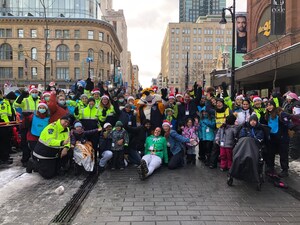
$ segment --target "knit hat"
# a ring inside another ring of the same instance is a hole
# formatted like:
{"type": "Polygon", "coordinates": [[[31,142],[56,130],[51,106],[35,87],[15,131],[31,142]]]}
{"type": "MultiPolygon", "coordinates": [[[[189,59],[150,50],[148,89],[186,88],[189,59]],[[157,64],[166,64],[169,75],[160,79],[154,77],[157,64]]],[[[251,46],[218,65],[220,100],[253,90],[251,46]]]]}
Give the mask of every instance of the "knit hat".
{"type": "Polygon", "coordinates": [[[87,94],[82,94],[80,97],[80,99],[84,97],[88,98],[87,94]]]}
{"type": "Polygon", "coordinates": [[[235,121],[236,121],[236,117],[232,114],[229,114],[226,118],[226,124],[229,125],[234,125],[235,121]]]}
{"type": "Polygon", "coordinates": [[[175,99],[175,98],[174,94],[170,93],[172,94],[169,94],[169,99],[175,99]]]}
{"type": "Polygon", "coordinates": [[[43,97],[48,96],[52,95],[51,94],[51,92],[46,91],[42,93],[44,94],[42,95],[43,97]]]}
{"type": "Polygon", "coordinates": [[[35,90],[35,91],[39,91],[38,90],[35,85],[30,85],[29,88],[29,93],[30,93],[35,90]]]}
{"type": "Polygon", "coordinates": [[[109,100],[109,96],[107,95],[103,95],[101,98],[101,100],[105,98],[109,100]]]}
{"type": "Polygon", "coordinates": [[[131,110],[131,105],[129,104],[125,104],[124,108],[130,108],[131,110]]]}
{"type": "Polygon", "coordinates": [[[123,127],[123,123],[121,121],[117,121],[115,125],[115,127],[123,127]]]}
{"type": "Polygon", "coordinates": [[[243,95],[239,95],[235,97],[237,98],[235,99],[242,99],[243,101],[244,97],[243,95]]]}
{"type": "Polygon", "coordinates": [[[220,102],[224,104],[224,99],[220,98],[216,98],[216,102],[220,102]]]}
{"type": "Polygon", "coordinates": [[[95,103],[95,99],[92,97],[91,96],[88,100],[88,103],[92,101],[95,103]]]}
{"type": "Polygon", "coordinates": [[[78,121],[74,123],[74,128],[78,127],[82,127],[82,123],[79,121],[78,121]]]}
{"type": "Polygon", "coordinates": [[[47,109],[48,109],[48,104],[47,106],[46,102],[42,101],[40,101],[38,105],[38,107],[43,106],[47,109]]]}
{"type": "Polygon", "coordinates": [[[164,120],[162,126],[168,125],[166,126],[172,127],[171,123],[167,120],[164,120]]]}
{"type": "Polygon", "coordinates": [[[91,93],[91,94],[95,94],[96,93],[100,94],[100,92],[99,88],[94,88],[91,93]]]}
{"type": "Polygon", "coordinates": [[[172,111],[174,114],[174,110],[171,108],[169,107],[165,109],[165,113],[169,112],[167,111],[172,111]]]}
{"type": "Polygon", "coordinates": [[[253,99],[253,102],[259,101],[263,101],[262,100],[259,96],[255,96],[253,99]]]}
{"type": "Polygon", "coordinates": [[[113,126],[109,123],[105,123],[103,127],[105,129],[109,126],[113,126]]]}
{"type": "Polygon", "coordinates": [[[250,116],[249,121],[249,122],[253,120],[256,120],[254,121],[258,122],[258,118],[256,114],[254,114],[250,116]]]}
{"type": "Polygon", "coordinates": [[[6,99],[11,100],[15,100],[17,98],[16,94],[12,91],[8,93],[5,97],[6,99]]]}

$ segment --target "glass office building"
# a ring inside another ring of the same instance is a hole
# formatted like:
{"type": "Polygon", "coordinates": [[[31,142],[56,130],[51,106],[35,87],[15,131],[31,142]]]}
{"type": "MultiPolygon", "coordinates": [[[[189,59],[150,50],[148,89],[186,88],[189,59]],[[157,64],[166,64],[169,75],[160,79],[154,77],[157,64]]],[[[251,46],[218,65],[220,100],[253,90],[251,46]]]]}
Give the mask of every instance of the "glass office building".
{"type": "Polygon", "coordinates": [[[226,0],[180,0],[180,16],[179,21],[182,22],[196,22],[199,16],[214,15],[220,15],[222,12],[222,8],[226,8],[226,0]]]}
{"type": "Polygon", "coordinates": [[[0,8],[0,16],[18,16],[22,17],[27,16],[44,17],[44,8],[41,2],[44,2],[46,10],[46,17],[55,17],[78,18],[84,18],[95,19],[99,18],[99,5],[97,0],[0,0],[1,7],[0,8]]]}

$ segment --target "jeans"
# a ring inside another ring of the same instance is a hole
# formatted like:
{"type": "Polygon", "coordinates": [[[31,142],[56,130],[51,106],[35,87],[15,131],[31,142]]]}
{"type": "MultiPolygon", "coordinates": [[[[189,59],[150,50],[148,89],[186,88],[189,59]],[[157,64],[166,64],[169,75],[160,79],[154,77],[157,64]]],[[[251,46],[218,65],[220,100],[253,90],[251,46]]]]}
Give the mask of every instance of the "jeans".
{"type": "Polygon", "coordinates": [[[113,151],[112,164],[112,168],[123,168],[125,167],[124,156],[124,150],[120,150],[116,151],[113,151]]]}
{"type": "Polygon", "coordinates": [[[101,167],[105,167],[108,161],[113,157],[113,153],[109,150],[105,150],[101,155],[102,157],[99,162],[99,166],[101,167]]]}
{"type": "Polygon", "coordinates": [[[140,164],[141,158],[140,154],[134,149],[130,148],[128,154],[128,158],[130,163],[138,165],[140,164]]]}
{"type": "Polygon", "coordinates": [[[173,155],[169,161],[168,166],[169,169],[175,169],[183,166],[184,164],[184,153],[182,149],[181,151],[174,155],[173,155]]]}
{"type": "Polygon", "coordinates": [[[155,155],[151,155],[151,154],[149,155],[144,155],[142,159],[146,161],[148,169],[147,177],[148,176],[150,176],[154,171],[155,170],[161,166],[162,160],[161,158],[155,155]]]}

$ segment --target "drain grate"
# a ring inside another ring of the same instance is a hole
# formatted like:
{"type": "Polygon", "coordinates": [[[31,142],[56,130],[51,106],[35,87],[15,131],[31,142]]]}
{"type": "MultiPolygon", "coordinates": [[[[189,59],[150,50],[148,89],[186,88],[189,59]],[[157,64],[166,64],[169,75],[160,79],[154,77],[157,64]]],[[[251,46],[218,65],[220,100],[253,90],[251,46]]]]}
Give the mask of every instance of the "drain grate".
{"type": "Polygon", "coordinates": [[[53,218],[49,224],[49,225],[53,225],[57,224],[62,225],[67,225],[71,224],[72,220],[76,215],[82,203],[93,188],[93,187],[96,183],[98,179],[98,175],[96,172],[95,174],[91,174],[85,179],[83,183],[78,190],[73,196],[71,199],[61,211],[53,218]]]}

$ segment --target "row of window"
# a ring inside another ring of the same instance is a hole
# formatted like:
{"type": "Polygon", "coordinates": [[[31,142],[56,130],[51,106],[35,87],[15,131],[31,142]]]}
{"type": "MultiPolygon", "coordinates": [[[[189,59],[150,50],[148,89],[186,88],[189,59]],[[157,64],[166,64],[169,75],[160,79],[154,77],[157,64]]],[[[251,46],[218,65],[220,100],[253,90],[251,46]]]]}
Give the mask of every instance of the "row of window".
{"type": "MultiPolygon", "coordinates": [[[[201,43],[203,39],[204,44],[205,43],[210,42],[213,42],[214,38],[212,37],[204,37],[206,38],[201,39],[203,38],[193,38],[193,43],[201,43]]],[[[216,43],[223,43],[224,41],[224,40],[229,43],[230,42],[232,41],[231,37],[227,37],[225,40],[223,37],[216,37],[215,40],[216,43]]],[[[182,43],[190,43],[191,40],[190,37],[182,37],[182,43]]],[[[180,42],[180,38],[178,37],[174,38],[176,37],[171,37],[171,42],[174,43],[174,42],[178,43],[180,42]]]]}
{"type": "MultiPolygon", "coordinates": [[[[74,32],[71,36],[70,30],[64,30],[58,29],[54,30],[54,34],[53,36],[53,31],[45,28],[44,32],[44,36],[42,37],[61,39],[70,39],[72,35],[73,39],[80,39],[81,37],[81,31],[79,30],[74,30],[74,32]]],[[[98,40],[101,41],[105,41],[104,34],[103,32],[96,32],[93,30],[88,30],[86,38],[91,40],[95,39],[95,33],[99,34],[98,35],[98,40]]],[[[12,38],[13,34],[12,29],[6,29],[0,28],[0,38],[12,38]]],[[[33,38],[37,38],[39,37],[37,29],[30,29],[30,37],[33,38]]],[[[20,38],[24,38],[25,34],[24,29],[17,29],[17,37],[20,38]]],[[[110,43],[111,43],[110,35],[106,35],[106,41],[110,43]]]]}
{"type": "MultiPolygon", "coordinates": [[[[194,35],[201,34],[211,34],[211,35],[215,33],[215,34],[222,35],[226,32],[226,34],[230,35],[232,34],[232,30],[228,29],[226,30],[220,29],[204,28],[202,33],[202,28],[193,28],[193,33],[194,35]]],[[[179,35],[180,33],[180,28],[172,28],[171,31],[172,34],[176,34],[179,35]]],[[[191,33],[191,29],[189,28],[183,28],[182,30],[182,34],[189,34],[191,33]]]]}
{"type": "MultiPolygon", "coordinates": [[[[26,67],[18,67],[18,79],[23,79],[25,74],[25,77],[29,75],[31,78],[37,80],[38,78],[38,68],[36,67],[31,67],[29,71],[30,71],[30,74],[28,74],[28,70],[26,67]]],[[[69,80],[70,78],[70,71],[68,67],[57,67],[55,73],[56,71],[56,79],[63,80],[69,80]]],[[[11,67],[0,67],[0,79],[13,79],[13,68],[11,67]]],[[[80,67],[75,67],[73,76],[75,80],[82,78],[83,74],[83,69],[82,71],[80,67]]],[[[46,78],[50,80],[50,75],[51,71],[49,66],[46,69],[46,78]]],[[[104,69],[100,69],[99,72],[98,76],[102,78],[104,77],[104,69]]],[[[94,74],[94,68],[90,68],[90,74],[93,78],[94,74]]],[[[107,74],[108,77],[110,72],[110,71],[108,69],[107,74]]]]}
{"type": "MultiPolygon", "coordinates": [[[[55,56],[56,54],[56,60],[59,61],[69,61],[70,59],[70,50],[68,46],[64,44],[61,44],[56,47],[55,56]]],[[[13,60],[13,50],[10,44],[5,43],[1,45],[0,46],[0,60],[13,60]]],[[[37,48],[33,47],[30,52],[30,58],[33,60],[38,60],[38,52],[37,48]]],[[[23,45],[19,43],[18,50],[18,60],[24,60],[24,54],[23,45]]],[[[74,56],[74,61],[80,61],[80,53],[78,52],[80,48],[80,47],[77,43],[74,47],[75,51],[74,56]]],[[[107,53],[107,64],[113,64],[114,58],[113,54],[108,52],[107,53]]],[[[105,51],[101,50],[98,53],[98,61],[104,63],[104,52],[105,51]]],[[[94,59],[94,50],[90,48],[89,50],[88,48],[88,57],[94,59]]],[[[46,56],[46,57],[49,61],[50,57],[51,59],[49,51],[46,56]]],[[[45,46],[48,50],[50,49],[50,45],[45,46]]]]}

